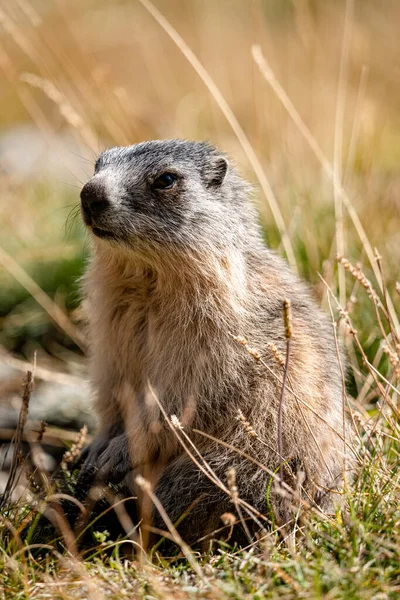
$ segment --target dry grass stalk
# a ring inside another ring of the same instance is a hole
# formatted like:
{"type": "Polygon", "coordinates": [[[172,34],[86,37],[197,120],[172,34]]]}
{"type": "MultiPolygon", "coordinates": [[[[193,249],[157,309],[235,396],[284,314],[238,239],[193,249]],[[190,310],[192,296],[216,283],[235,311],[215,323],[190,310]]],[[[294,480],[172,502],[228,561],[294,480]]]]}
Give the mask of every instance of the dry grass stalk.
{"type": "Polygon", "coordinates": [[[68,317],[61,309],[15,260],[0,246],[0,262],[3,266],[29,293],[48,314],[61,329],[84,351],[85,349],[85,344],[76,328],[71,322],[68,317]]]}
{"type": "MultiPolygon", "coordinates": [[[[76,439],[76,432],[65,430],[55,427],[46,426],[46,428],[43,434],[43,438],[42,442],[47,445],[53,446],[56,448],[61,448],[65,449],[65,445],[70,442],[75,443],[76,439]]],[[[22,441],[30,443],[32,440],[32,432],[38,432],[40,429],[40,423],[29,421],[30,429],[23,432],[22,437],[22,441]]],[[[15,430],[11,428],[8,429],[4,428],[0,428],[0,439],[13,441],[12,440],[15,434],[15,430]]],[[[87,435],[87,441],[90,442],[93,436],[87,435]]]]}
{"type": "MultiPolygon", "coordinates": [[[[231,492],[221,481],[216,474],[185,433],[182,431],[186,439],[195,450],[201,461],[199,461],[179,434],[176,428],[168,417],[158,397],[149,381],[147,383],[149,390],[160,410],[168,425],[174,432],[180,444],[193,462],[207,478],[211,481],[222,491],[230,497],[231,497],[231,492]]],[[[243,508],[251,513],[253,519],[260,518],[263,520],[268,521],[268,519],[247,502],[239,498],[238,501],[243,508]]],[[[266,469],[274,478],[275,474],[266,469]]],[[[198,432],[198,430],[194,430],[194,432],[198,432]]],[[[211,438],[212,440],[212,436],[207,436],[211,438]]]]}
{"type": "Polygon", "coordinates": [[[285,364],[285,360],[282,354],[273,342],[269,342],[268,341],[267,346],[271,351],[276,360],[281,367],[284,368],[285,364]]]}
{"type": "Polygon", "coordinates": [[[239,343],[244,346],[249,354],[256,360],[261,360],[261,354],[255,349],[249,346],[247,341],[244,337],[232,335],[232,338],[239,343]]]}
{"type": "Polygon", "coordinates": [[[200,566],[196,560],[190,548],[183,540],[177,531],[159,500],[153,491],[150,483],[141,476],[139,474],[135,480],[142,492],[148,495],[164,521],[175,543],[178,545],[194,571],[203,582],[207,584],[207,581],[200,566]]]}
{"type": "MultiPolygon", "coordinates": [[[[307,595],[307,590],[306,592],[303,586],[302,582],[300,586],[288,573],[289,569],[285,564],[284,561],[280,561],[274,562],[268,557],[264,565],[260,568],[265,569],[271,569],[284,581],[285,581],[288,586],[292,586],[295,593],[302,592],[307,595]]],[[[391,364],[393,371],[397,368],[397,363],[395,355],[398,351],[398,347],[394,343],[393,338],[392,340],[389,335],[389,344],[383,347],[382,351],[386,353],[391,364]]],[[[373,385],[375,380],[374,377],[380,377],[376,372],[379,368],[379,358],[373,361],[373,367],[375,368],[375,372],[370,370],[369,371],[368,379],[373,385]]],[[[50,586],[49,590],[46,590],[48,597],[53,593],[58,594],[63,597],[70,597],[68,591],[63,591],[56,588],[51,588],[50,586]]],[[[379,551],[377,560],[379,561],[381,554],[386,554],[388,555],[392,552],[396,550],[396,548],[392,548],[388,545],[385,545],[385,547],[382,546],[383,550],[380,553],[379,551]]],[[[380,431],[382,430],[376,428],[376,422],[375,425],[375,436],[385,436],[389,437],[395,441],[399,439],[397,437],[391,436],[386,432],[380,431]]],[[[374,433],[374,428],[370,422],[365,422],[365,419],[363,419],[363,428],[366,432],[370,434],[374,433]]],[[[392,388],[386,384],[386,386],[382,386],[382,389],[385,389],[385,394],[383,402],[384,403],[387,401],[385,399],[388,394],[390,390],[395,394],[397,393],[392,385],[392,388]]],[[[353,162],[351,159],[351,155],[355,153],[349,151],[348,165],[353,164],[353,162]]],[[[348,537],[346,539],[346,530],[343,533],[343,544],[347,543],[348,537]]],[[[100,587],[98,591],[94,590],[93,597],[95,598],[99,597],[100,587]]],[[[368,397],[365,397],[365,403],[367,403],[372,396],[373,392],[372,390],[368,397]]],[[[293,393],[293,386],[291,385],[286,387],[289,393],[293,393]],[[292,390],[289,390],[291,386],[292,390]]],[[[335,193],[340,200],[340,191],[335,186],[335,193]]],[[[255,352],[254,356],[255,360],[262,360],[259,355],[255,352]]],[[[25,594],[28,598],[29,594],[29,587],[27,583],[25,594]]],[[[351,306],[346,306],[346,311],[349,315],[351,311],[351,306]]],[[[396,286],[397,291],[400,295],[400,282],[396,286]]],[[[278,363],[280,363],[279,359],[275,354],[272,348],[271,350],[275,357],[278,363]]],[[[174,424],[177,429],[181,429],[181,425],[180,426],[179,422],[174,424]]],[[[21,562],[16,565],[16,570],[21,569],[21,562]]],[[[356,115],[362,112],[356,107],[355,111],[356,115]]],[[[398,485],[398,481],[393,481],[393,486],[398,485]]],[[[69,78],[70,81],[76,86],[76,82],[69,78]]],[[[301,573],[301,565],[299,562],[298,569],[301,573]]],[[[83,581],[75,582],[81,584],[85,582],[83,577],[83,581]]],[[[389,382],[393,383],[391,377],[388,377],[389,382]]],[[[355,412],[354,418],[359,417],[359,415],[355,412]]],[[[25,561],[22,562],[22,567],[25,568],[25,561]]],[[[336,172],[336,180],[340,179],[336,172]]],[[[387,309],[386,302],[383,297],[384,304],[387,309]]],[[[383,454],[380,454],[379,461],[381,460],[383,454]]],[[[322,133],[317,131],[317,137],[322,133]]],[[[37,588],[33,594],[38,593],[38,589],[37,588]]],[[[65,571],[69,570],[66,564],[65,567],[66,567],[65,571]]],[[[349,318],[349,327],[351,327],[351,323],[349,318]]],[[[354,334],[357,335],[357,332],[353,329],[354,334]]],[[[352,525],[349,522],[349,529],[352,525]]],[[[23,0],[18,0],[19,4],[23,0]]],[[[280,366],[284,367],[284,360],[282,365],[280,366]]],[[[290,375],[288,379],[290,385],[290,375]]],[[[173,422],[173,418],[171,418],[171,422],[173,422]]],[[[306,543],[310,542],[306,539],[306,543]]],[[[339,145],[335,147],[340,147],[340,143],[339,145]]],[[[28,88],[25,89],[29,92],[28,88]]],[[[341,306],[344,306],[343,302],[341,306]]],[[[378,419],[381,417],[378,415],[378,419]]],[[[44,585],[43,583],[38,585],[44,585]]],[[[347,182],[347,177],[345,179],[347,182]]],[[[386,586],[386,581],[384,585],[386,586]]],[[[337,585],[340,587],[340,584],[337,585]]],[[[285,594],[285,591],[282,592],[285,594]]],[[[87,97],[86,100],[87,103],[87,97]]]]}
{"type": "Polygon", "coordinates": [[[37,60],[38,58],[34,48],[29,41],[26,36],[22,34],[11,18],[0,8],[0,23],[5,32],[9,35],[12,40],[17,44],[28,57],[33,57],[37,60]]]}
{"type": "Polygon", "coordinates": [[[31,73],[23,73],[20,78],[23,82],[27,83],[33,87],[37,88],[44,92],[48,98],[54,102],[58,108],[60,113],[65,120],[73,129],[77,130],[89,147],[94,150],[97,146],[97,138],[94,133],[90,130],[82,116],[74,108],[64,94],[61,93],[52,82],[36,75],[31,73]]]}
{"type": "Polygon", "coordinates": [[[332,317],[332,324],[337,358],[341,374],[342,384],[342,417],[343,439],[343,479],[345,490],[347,486],[347,450],[346,419],[346,408],[348,408],[350,414],[353,422],[354,430],[360,439],[361,439],[357,428],[354,421],[353,411],[352,411],[347,399],[346,390],[345,372],[343,366],[340,351],[337,332],[337,324],[333,317],[333,312],[328,294],[328,301],[332,317]]]}
{"type": "Polygon", "coordinates": [[[220,479],[204,459],[200,452],[199,452],[197,448],[190,438],[186,433],[183,426],[179,420],[175,415],[171,415],[171,423],[175,429],[178,429],[195,453],[199,458],[204,467],[209,473],[212,479],[221,489],[224,488],[224,485],[220,479]]]}
{"type": "MultiPolygon", "coordinates": [[[[345,109],[347,86],[349,59],[349,49],[354,7],[354,0],[347,0],[343,34],[337,95],[334,135],[334,154],[333,169],[335,181],[342,183],[343,179],[342,174],[342,158],[345,109]]],[[[336,245],[337,252],[344,255],[345,249],[345,243],[343,209],[342,200],[339,186],[334,186],[335,231],[336,245]]],[[[344,307],[346,299],[346,282],[345,275],[342,269],[339,269],[338,275],[339,293],[340,304],[344,307]]]]}
{"type": "Polygon", "coordinates": [[[270,183],[254,150],[254,149],[244,131],[225,98],[207,71],[194,53],[172,25],[150,0],[139,0],[146,9],[169,36],[192,66],[205,84],[232,128],[248,159],[257,177],[272,213],[282,239],[282,243],[291,266],[296,272],[298,272],[296,259],[283,217],[276,198],[270,183]]]}
{"type": "Polygon", "coordinates": [[[346,164],[343,181],[346,184],[350,178],[352,167],[354,164],[361,126],[362,116],[362,111],[365,100],[369,71],[368,65],[362,65],[355,106],[353,123],[351,132],[346,164]]]}
{"type": "Polygon", "coordinates": [[[41,421],[40,424],[40,429],[39,429],[36,441],[37,444],[41,444],[43,440],[43,437],[47,427],[47,425],[45,421],[41,421]]]}
{"type": "MultiPolygon", "coordinates": [[[[355,209],[341,182],[337,180],[334,170],[329,161],[324,154],[321,148],[285,91],[277,79],[271,67],[266,60],[259,45],[252,45],[252,52],[253,58],[263,76],[270,86],[284,107],[313,152],[328,177],[331,181],[347,210],[359,237],[363,245],[372,269],[381,289],[383,289],[382,281],[380,272],[376,262],[374,252],[365,230],[355,209]]],[[[388,297],[388,307],[391,317],[397,331],[400,325],[392,301],[388,297]]]]}
{"type": "Polygon", "coordinates": [[[238,413],[236,419],[240,422],[245,430],[251,437],[255,437],[258,438],[258,435],[250,423],[244,416],[241,410],[239,408],[238,413]]]}
{"type": "Polygon", "coordinates": [[[364,364],[369,370],[376,385],[382,397],[387,399],[387,401],[396,418],[400,418],[400,412],[387,395],[386,392],[379,379],[381,379],[399,396],[400,391],[389,381],[370,363],[359,339],[356,331],[353,326],[348,314],[344,310],[339,307],[338,310],[346,325],[350,334],[351,334],[364,364]]]}
{"type": "MultiPolygon", "coordinates": [[[[380,308],[384,309],[384,308],[376,292],[371,283],[367,278],[363,272],[360,266],[355,267],[349,260],[342,255],[338,254],[336,258],[339,264],[341,264],[360,284],[367,292],[369,296],[373,301],[377,303],[380,308]]],[[[388,315],[385,310],[385,316],[388,317],[388,315]]]]}
{"type": "MultiPolygon", "coordinates": [[[[51,370],[37,365],[35,369],[35,378],[40,380],[53,382],[62,385],[68,385],[72,387],[80,387],[87,384],[87,380],[83,378],[72,375],[51,370]]],[[[0,348],[0,358],[3,363],[18,371],[26,372],[30,367],[30,363],[10,355],[1,345],[0,348]]]]}
{"type": "Polygon", "coordinates": [[[4,492],[0,500],[0,509],[7,505],[11,498],[16,485],[18,481],[18,473],[22,458],[21,443],[22,445],[23,434],[28,417],[30,397],[33,389],[34,382],[33,371],[27,371],[25,379],[23,383],[22,397],[22,401],[17,428],[13,440],[13,456],[8,479],[4,492]]]}
{"type": "Polygon", "coordinates": [[[383,351],[388,357],[388,359],[391,365],[393,374],[396,379],[400,379],[400,360],[399,356],[400,346],[398,343],[396,346],[397,353],[396,351],[395,353],[389,345],[385,344],[383,347],[383,351]]]}
{"type": "Polygon", "coordinates": [[[231,493],[231,497],[237,513],[243,528],[250,543],[252,542],[252,537],[247,526],[242,513],[239,503],[239,496],[238,489],[236,483],[236,471],[232,466],[227,472],[227,481],[229,489],[231,493]]]}
{"type": "Polygon", "coordinates": [[[221,515],[221,520],[224,525],[229,527],[229,529],[227,537],[225,538],[225,542],[228,542],[232,535],[234,526],[237,522],[237,518],[232,513],[226,512],[221,515]]]}
{"type": "MultiPolygon", "coordinates": [[[[346,447],[353,452],[355,451],[348,442],[343,439],[343,435],[339,432],[321,415],[310,405],[296,394],[293,388],[293,384],[289,375],[288,379],[289,385],[285,383],[286,388],[294,397],[300,413],[313,440],[317,447],[323,461],[328,471],[332,472],[326,462],[324,455],[306,416],[304,409],[308,410],[316,416],[320,420],[326,424],[332,432],[344,441],[346,447]]],[[[246,339],[240,336],[232,336],[232,338],[245,347],[247,351],[255,360],[259,361],[278,382],[283,387],[283,381],[269,366],[263,359],[258,351],[248,346],[248,343],[246,339]]],[[[278,364],[281,364],[282,355],[280,353],[276,356],[278,364]]],[[[265,442],[258,437],[261,442],[265,444],[265,442]]],[[[283,360],[283,368],[285,367],[285,363],[283,360]]],[[[273,452],[277,451],[269,447],[273,452]]]]}
{"type": "Polygon", "coordinates": [[[283,305],[283,316],[285,329],[286,345],[286,354],[284,372],[280,398],[279,402],[278,417],[277,436],[278,450],[281,463],[279,471],[281,481],[283,481],[284,477],[283,463],[284,459],[283,449],[282,428],[283,407],[284,403],[284,396],[289,367],[290,353],[290,344],[292,336],[292,328],[291,309],[290,300],[284,298],[283,305]]]}
{"type": "MultiPolygon", "coordinates": [[[[398,409],[389,397],[385,389],[379,380],[382,379],[396,394],[400,394],[400,391],[392,385],[392,383],[385,378],[369,361],[360,341],[356,331],[348,314],[340,305],[327,283],[321,278],[325,285],[331,298],[333,299],[336,305],[340,318],[342,318],[348,331],[352,337],[356,347],[360,354],[362,361],[369,371],[372,378],[381,396],[390,407],[396,418],[400,418],[400,413],[398,409]]],[[[391,420],[389,416],[387,416],[392,427],[395,428],[394,424],[391,420]]]]}
{"type": "MultiPolygon", "coordinates": [[[[389,308],[389,297],[383,271],[382,261],[382,257],[375,247],[375,256],[379,271],[381,275],[382,283],[382,287],[385,309],[386,310],[385,314],[389,328],[391,337],[394,344],[395,350],[398,356],[400,357],[399,349],[400,347],[400,342],[399,333],[396,329],[396,326],[392,319],[391,314],[389,308]]],[[[384,338],[388,343],[388,336],[387,336],[381,321],[380,318],[380,314],[377,315],[380,328],[384,338]]]]}

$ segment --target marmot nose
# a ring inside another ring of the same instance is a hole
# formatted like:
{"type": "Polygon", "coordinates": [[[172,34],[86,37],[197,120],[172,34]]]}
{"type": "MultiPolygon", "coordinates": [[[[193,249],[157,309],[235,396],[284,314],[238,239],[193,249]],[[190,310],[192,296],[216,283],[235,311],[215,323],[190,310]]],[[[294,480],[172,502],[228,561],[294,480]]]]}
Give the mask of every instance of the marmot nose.
{"type": "Polygon", "coordinates": [[[82,189],[80,194],[82,206],[84,210],[89,211],[94,214],[99,214],[111,204],[107,197],[104,187],[100,183],[92,181],[87,182],[82,189]]]}

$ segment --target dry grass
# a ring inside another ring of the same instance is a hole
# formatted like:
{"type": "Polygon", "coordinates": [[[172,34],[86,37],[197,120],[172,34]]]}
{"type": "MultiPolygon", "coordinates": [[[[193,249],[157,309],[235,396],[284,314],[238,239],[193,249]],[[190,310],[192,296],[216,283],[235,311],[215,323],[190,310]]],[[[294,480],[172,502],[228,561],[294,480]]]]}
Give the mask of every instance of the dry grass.
{"type": "MultiPolygon", "coordinates": [[[[42,151],[35,153],[36,169],[23,170],[33,151],[26,139],[14,163],[3,149],[0,158],[0,265],[0,314],[5,361],[23,370],[37,352],[36,376],[60,381],[80,375],[81,354],[75,281],[83,268],[84,234],[74,219],[80,184],[91,173],[93,156],[106,146],[134,143],[144,139],[174,137],[212,140],[232,156],[245,176],[255,183],[255,194],[270,245],[286,255],[292,266],[311,282],[326,311],[331,310],[337,336],[345,342],[350,362],[349,395],[343,398],[357,432],[352,440],[343,440],[357,451],[357,477],[343,492],[343,506],[329,517],[308,512],[298,517],[298,542],[283,545],[281,532],[273,530],[241,553],[222,543],[211,557],[198,556],[181,543],[171,522],[166,533],[181,545],[183,556],[169,560],[156,554],[127,561],[121,553],[121,543],[109,540],[106,532],[96,532],[92,550],[80,556],[65,520],[57,519],[68,552],[60,553],[60,546],[27,547],[21,539],[28,511],[48,505],[57,516],[57,499],[45,473],[35,473],[30,462],[31,497],[28,505],[5,507],[0,517],[3,527],[0,561],[0,598],[170,598],[317,598],[395,598],[400,592],[399,402],[400,346],[397,315],[400,250],[399,231],[400,77],[398,30],[400,4],[395,0],[332,1],[314,0],[156,0],[155,9],[149,0],[82,2],[20,0],[12,2],[0,2],[0,53],[2,124],[12,147],[22,122],[43,142],[42,151]],[[62,173],[42,168],[47,161],[63,166],[62,173]],[[68,232],[64,227],[72,208],[68,232]]],[[[207,472],[185,434],[172,419],[171,427],[207,472]]],[[[17,437],[31,442],[33,458],[40,445],[20,428],[17,437]]],[[[116,511],[130,531],[122,503],[116,511]]],[[[252,436],[258,427],[240,416],[252,436]]],[[[234,477],[232,473],[228,493],[234,496],[234,477]]],[[[131,531],[129,544],[141,545],[131,531]]],[[[256,360],[262,360],[255,349],[248,348],[256,360]]],[[[276,357],[284,376],[283,356],[276,357]]],[[[48,441],[54,433],[42,431],[48,441]]]]}

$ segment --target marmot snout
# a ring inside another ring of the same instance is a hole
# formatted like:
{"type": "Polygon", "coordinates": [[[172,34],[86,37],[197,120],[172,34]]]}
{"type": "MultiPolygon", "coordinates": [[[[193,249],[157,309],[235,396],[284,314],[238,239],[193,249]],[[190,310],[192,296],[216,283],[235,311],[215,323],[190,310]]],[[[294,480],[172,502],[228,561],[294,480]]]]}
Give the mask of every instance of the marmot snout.
{"type": "MultiPolygon", "coordinates": [[[[221,527],[221,514],[235,511],[230,497],[209,479],[209,466],[226,487],[228,469],[234,466],[239,496],[265,516],[272,504],[276,519],[284,522],[289,517],[282,498],[271,484],[271,475],[283,464],[288,484],[302,471],[302,491],[309,504],[317,499],[321,506],[329,506],[329,490],[341,484],[343,462],[342,382],[331,326],[312,299],[308,290],[291,272],[285,262],[265,247],[254,210],[248,198],[249,188],[223,154],[208,144],[174,140],[149,142],[105,151],[97,161],[94,176],[83,188],[81,196],[83,220],[93,235],[93,250],[84,285],[89,326],[92,384],[99,424],[98,435],[89,450],[81,475],[82,482],[93,464],[105,480],[117,481],[127,476],[133,492],[135,475],[141,474],[152,481],[156,493],[173,523],[188,510],[178,530],[190,543],[221,527]],[[291,299],[293,338],[282,424],[282,456],[278,453],[277,424],[283,369],[270,347],[285,355],[285,336],[282,312],[283,298],[291,299]],[[190,458],[165,418],[175,415],[200,452],[202,469],[190,458]],[[241,336],[262,355],[264,364],[256,360],[234,337],[241,336]],[[266,467],[266,471],[237,453],[235,447],[266,467]],[[238,416],[243,415],[257,434],[250,435],[238,416]],[[200,434],[199,430],[221,441],[214,442],[200,434]]],[[[166,528],[156,510],[152,516],[155,527],[166,528]]],[[[239,525],[236,539],[244,540],[239,525]]]]}
{"type": "Polygon", "coordinates": [[[223,245],[226,237],[237,236],[242,214],[245,210],[244,193],[245,185],[229,167],[226,158],[211,147],[205,144],[191,143],[176,140],[171,142],[155,142],[124,148],[114,148],[103,153],[96,163],[94,177],[82,188],[81,201],[83,220],[96,237],[122,243],[134,249],[156,248],[160,251],[187,245],[189,250],[208,235],[216,246],[223,245]],[[232,230],[232,219],[236,229],[232,230]]]}

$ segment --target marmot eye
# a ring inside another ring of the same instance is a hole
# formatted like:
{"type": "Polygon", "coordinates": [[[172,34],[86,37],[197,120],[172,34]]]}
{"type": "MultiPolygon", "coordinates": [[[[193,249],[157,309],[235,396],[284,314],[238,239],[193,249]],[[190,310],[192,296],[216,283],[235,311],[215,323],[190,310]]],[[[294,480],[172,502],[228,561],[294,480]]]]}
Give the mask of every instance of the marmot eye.
{"type": "Polygon", "coordinates": [[[152,185],[153,189],[159,189],[163,190],[172,188],[175,183],[177,178],[176,175],[166,172],[168,173],[164,173],[157,178],[152,185]]]}

